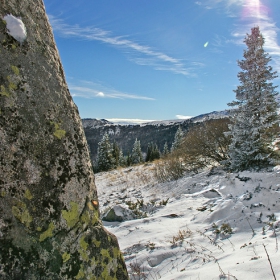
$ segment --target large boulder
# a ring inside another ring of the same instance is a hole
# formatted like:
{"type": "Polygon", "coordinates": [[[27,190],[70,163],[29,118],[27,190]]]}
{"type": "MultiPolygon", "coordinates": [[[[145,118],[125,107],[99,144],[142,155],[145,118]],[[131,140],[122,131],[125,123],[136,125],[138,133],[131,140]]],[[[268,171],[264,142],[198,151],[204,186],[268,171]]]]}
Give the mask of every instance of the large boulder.
{"type": "Polygon", "coordinates": [[[68,279],[128,279],[126,268],[115,236],[106,231],[100,221],[97,193],[86,141],[77,108],[70,95],[65,79],[63,70],[42,0],[1,0],[0,11],[0,54],[1,58],[0,69],[0,279],[39,279],[43,280],[68,279]]]}
{"type": "Polygon", "coordinates": [[[122,205],[116,205],[114,206],[106,212],[102,218],[102,220],[110,222],[123,222],[123,221],[135,219],[135,215],[134,214],[129,208],[122,205]]]}

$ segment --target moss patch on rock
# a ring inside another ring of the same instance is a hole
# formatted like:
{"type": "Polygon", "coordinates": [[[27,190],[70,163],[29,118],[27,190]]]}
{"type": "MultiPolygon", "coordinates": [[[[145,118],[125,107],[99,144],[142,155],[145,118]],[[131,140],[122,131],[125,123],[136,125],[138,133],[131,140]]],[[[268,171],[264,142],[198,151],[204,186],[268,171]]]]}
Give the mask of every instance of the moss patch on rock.
{"type": "Polygon", "coordinates": [[[29,227],[31,222],[33,221],[33,219],[28,210],[26,206],[27,205],[21,202],[18,202],[17,205],[12,207],[12,212],[14,216],[15,217],[23,224],[27,227],[29,227]]]}
{"type": "Polygon", "coordinates": [[[62,210],[62,215],[63,217],[66,221],[69,228],[72,228],[79,220],[78,204],[74,202],[70,202],[71,208],[69,211],[65,210],[62,210]]]}
{"type": "Polygon", "coordinates": [[[5,86],[1,85],[0,88],[0,95],[8,97],[10,96],[10,93],[6,90],[5,86]]]}
{"type": "Polygon", "coordinates": [[[39,241],[42,242],[46,239],[53,236],[53,231],[55,227],[54,223],[52,222],[51,222],[48,227],[48,229],[41,234],[39,238],[39,241]]]}
{"type": "Polygon", "coordinates": [[[26,189],[24,196],[26,198],[29,200],[31,200],[33,197],[29,189],[26,189]]]}
{"type": "Polygon", "coordinates": [[[55,130],[53,134],[56,138],[61,139],[64,137],[65,137],[66,131],[61,129],[60,130],[60,125],[59,123],[51,122],[52,125],[54,125],[55,130]]]}

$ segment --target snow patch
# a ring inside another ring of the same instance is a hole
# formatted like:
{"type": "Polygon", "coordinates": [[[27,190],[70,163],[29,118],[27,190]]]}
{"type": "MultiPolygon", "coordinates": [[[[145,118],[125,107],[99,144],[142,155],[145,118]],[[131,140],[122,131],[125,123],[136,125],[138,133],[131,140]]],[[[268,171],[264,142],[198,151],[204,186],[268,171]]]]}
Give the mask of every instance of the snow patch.
{"type": "Polygon", "coordinates": [[[280,173],[280,165],[278,165],[274,167],[273,170],[275,172],[280,173]]]}
{"type": "Polygon", "coordinates": [[[7,33],[13,37],[15,39],[21,43],[25,42],[24,41],[27,37],[26,27],[25,26],[21,19],[14,16],[10,14],[7,15],[3,17],[5,18],[2,18],[6,21],[7,25],[7,33]]]}
{"type": "Polygon", "coordinates": [[[267,248],[276,277],[280,275],[279,257],[280,211],[280,165],[269,171],[246,171],[235,173],[229,173],[221,169],[212,170],[206,169],[196,174],[189,174],[174,182],[159,183],[154,176],[154,165],[150,164],[109,171],[96,174],[96,184],[99,195],[100,211],[104,213],[110,208],[116,210],[115,214],[122,218],[122,222],[104,222],[105,227],[117,236],[131,279],[181,280],[202,279],[212,279],[216,280],[227,279],[252,279],[256,280],[271,279],[272,275],[267,257],[262,244],[267,248]],[[138,210],[145,211],[147,215],[127,220],[124,216],[124,209],[128,210],[127,202],[131,202],[138,210]],[[151,204],[151,208],[144,207],[151,204]]]}

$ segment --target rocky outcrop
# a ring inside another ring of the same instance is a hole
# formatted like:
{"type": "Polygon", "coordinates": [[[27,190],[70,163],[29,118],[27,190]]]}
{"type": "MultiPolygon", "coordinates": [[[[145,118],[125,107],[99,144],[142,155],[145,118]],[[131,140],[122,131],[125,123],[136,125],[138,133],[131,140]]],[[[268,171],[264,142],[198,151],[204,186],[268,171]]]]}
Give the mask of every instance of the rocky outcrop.
{"type": "Polygon", "coordinates": [[[128,279],[126,268],[115,237],[104,229],[100,221],[97,194],[86,141],[77,108],[73,102],[65,81],[63,70],[42,0],[1,0],[0,11],[0,54],[1,58],[0,71],[0,271],[0,279],[39,279],[43,280],[68,279],[128,279]]]}

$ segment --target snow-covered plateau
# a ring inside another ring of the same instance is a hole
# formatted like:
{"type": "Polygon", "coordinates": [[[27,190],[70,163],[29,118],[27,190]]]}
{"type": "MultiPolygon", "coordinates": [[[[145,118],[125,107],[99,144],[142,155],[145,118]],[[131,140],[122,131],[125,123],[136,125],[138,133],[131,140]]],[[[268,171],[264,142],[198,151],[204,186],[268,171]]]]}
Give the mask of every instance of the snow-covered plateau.
{"type": "Polygon", "coordinates": [[[176,181],[163,183],[159,183],[154,176],[155,164],[147,164],[138,166],[115,170],[96,174],[96,181],[99,197],[101,213],[105,216],[112,209],[116,209],[116,215],[122,222],[103,222],[107,229],[116,235],[123,253],[131,279],[184,279],[188,280],[231,279],[280,279],[279,251],[280,227],[280,166],[276,167],[272,171],[228,173],[219,168],[205,170],[197,174],[190,174],[176,181]]]}

